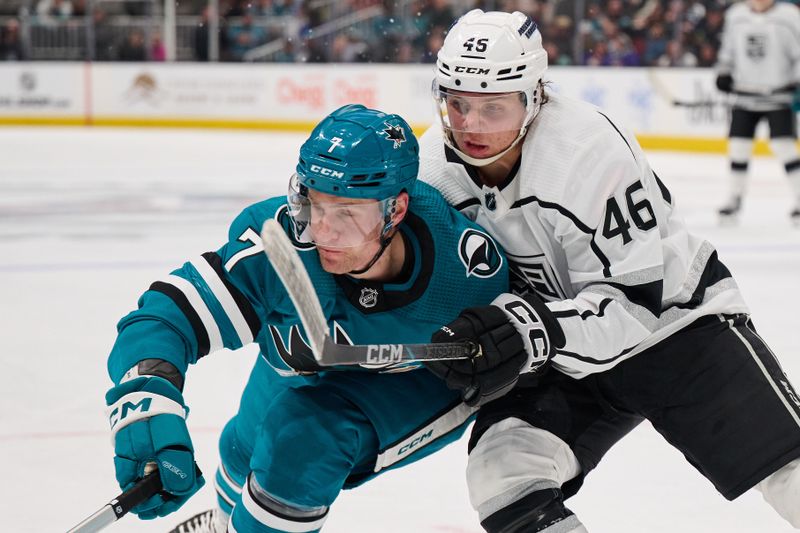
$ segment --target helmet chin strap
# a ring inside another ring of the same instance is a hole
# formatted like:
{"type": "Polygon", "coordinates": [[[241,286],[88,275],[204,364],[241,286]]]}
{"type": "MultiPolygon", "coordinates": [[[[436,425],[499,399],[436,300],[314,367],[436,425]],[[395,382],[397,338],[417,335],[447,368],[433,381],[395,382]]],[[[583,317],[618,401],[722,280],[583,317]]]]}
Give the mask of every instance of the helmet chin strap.
{"type": "Polygon", "coordinates": [[[391,203],[385,207],[384,215],[384,220],[385,224],[380,237],[380,248],[367,264],[366,266],[361,269],[349,271],[349,274],[359,275],[368,271],[378,260],[392,241],[393,237],[397,232],[393,232],[391,231],[394,226],[392,218],[395,212],[397,198],[393,197],[391,203]]]}
{"type": "Polygon", "coordinates": [[[524,136],[527,131],[527,126],[520,129],[520,131],[516,139],[505,149],[496,155],[486,158],[475,158],[468,155],[459,149],[449,134],[445,134],[445,143],[456,152],[460,159],[473,166],[480,167],[486,166],[498,160],[515,147],[524,136]]]}
{"type": "Polygon", "coordinates": [[[355,270],[348,272],[350,274],[360,275],[366,272],[374,265],[384,252],[388,246],[390,244],[395,233],[393,233],[387,236],[382,236],[379,250],[376,253],[367,264],[366,266],[361,269],[355,270]]]}

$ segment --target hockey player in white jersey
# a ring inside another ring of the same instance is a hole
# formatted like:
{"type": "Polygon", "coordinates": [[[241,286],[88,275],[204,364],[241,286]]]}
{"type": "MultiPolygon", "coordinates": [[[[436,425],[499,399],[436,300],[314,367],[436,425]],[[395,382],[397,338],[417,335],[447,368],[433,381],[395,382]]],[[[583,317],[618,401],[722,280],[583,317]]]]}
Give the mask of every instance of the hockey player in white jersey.
{"type": "Polygon", "coordinates": [[[800,8],[789,3],[770,0],[747,0],[732,5],[726,13],[721,45],[718,57],[716,85],[721,91],[732,94],[733,103],[728,146],[732,192],[729,201],[718,211],[723,220],[735,220],[740,210],[747,183],[747,174],[757,124],[763,119],[768,120],[772,151],[783,164],[793,192],[795,204],[790,216],[794,224],[800,224],[800,152],[797,147],[797,123],[792,106],[793,93],[800,87],[800,8]]]}
{"type": "MultiPolygon", "coordinates": [[[[689,232],[675,211],[675,200],[649,165],[634,136],[596,107],[551,92],[542,81],[548,63],[535,22],[524,14],[472,11],[456,21],[439,52],[432,92],[441,120],[421,137],[421,178],[441,190],[448,201],[484,227],[506,249],[514,294],[504,294],[483,310],[506,309],[526,346],[529,357],[517,376],[505,367],[476,369],[464,362],[440,362],[427,365],[470,403],[482,405],[469,443],[468,482],[471,501],[485,529],[492,533],[588,531],[562,501],[573,494],[611,446],[645,418],[730,500],[756,486],[780,515],[800,529],[800,401],[774,356],[756,332],[735,281],[711,244],[689,232]]],[[[486,335],[486,330],[463,315],[434,335],[434,342],[486,335]]]]}

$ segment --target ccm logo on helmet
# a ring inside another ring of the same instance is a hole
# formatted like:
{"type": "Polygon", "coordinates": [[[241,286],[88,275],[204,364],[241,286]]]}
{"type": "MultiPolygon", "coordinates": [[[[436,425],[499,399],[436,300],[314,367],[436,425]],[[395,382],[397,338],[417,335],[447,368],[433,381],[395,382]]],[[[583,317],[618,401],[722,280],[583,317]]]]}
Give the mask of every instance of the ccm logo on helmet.
{"type": "Polygon", "coordinates": [[[320,174],[324,176],[328,176],[336,178],[344,178],[344,172],[338,171],[331,169],[312,164],[310,167],[311,171],[320,174]]]}
{"type": "Polygon", "coordinates": [[[454,68],[455,72],[462,72],[472,74],[489,74],[491,70],[487,68],[471,67],[457,66],[454,68]]]}

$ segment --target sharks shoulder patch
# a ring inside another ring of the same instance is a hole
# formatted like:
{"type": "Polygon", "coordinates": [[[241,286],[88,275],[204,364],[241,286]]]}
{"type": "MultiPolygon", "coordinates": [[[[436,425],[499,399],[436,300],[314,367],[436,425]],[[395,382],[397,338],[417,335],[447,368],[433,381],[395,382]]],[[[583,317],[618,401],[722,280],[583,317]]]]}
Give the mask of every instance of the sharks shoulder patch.
{"type": "Polygon", "coordinates": [[[503,261],[496,244],[493,239],[483,232],[473,229],[467,229],[462,234],[459,240],[459,256],[466,269],[466,275],[487,278],[494,276],[501,268],[503,261]]]}

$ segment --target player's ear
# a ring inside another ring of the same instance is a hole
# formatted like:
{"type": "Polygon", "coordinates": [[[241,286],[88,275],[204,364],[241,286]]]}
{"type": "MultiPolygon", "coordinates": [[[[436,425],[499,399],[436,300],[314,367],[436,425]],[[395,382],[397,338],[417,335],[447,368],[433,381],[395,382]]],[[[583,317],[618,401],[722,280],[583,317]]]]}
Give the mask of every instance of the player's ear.
{"type": "Polygon", "coordinates": [[[394,227],[397,227],[404,219],[408,211],[409,201],[409,194],[405,191],[401,191],[396,198],[394,211],[392,214],[392,223],[394,227]]]}

